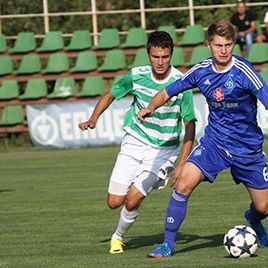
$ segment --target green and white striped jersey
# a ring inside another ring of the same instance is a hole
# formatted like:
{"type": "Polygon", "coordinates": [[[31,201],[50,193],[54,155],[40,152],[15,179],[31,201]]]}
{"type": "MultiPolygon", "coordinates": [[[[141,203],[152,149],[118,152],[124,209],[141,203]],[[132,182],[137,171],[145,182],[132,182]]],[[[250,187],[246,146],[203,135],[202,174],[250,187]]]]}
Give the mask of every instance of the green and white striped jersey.
{"type": "Polygon", "coordinates": [[[189,121],[196,121],[195,117],[191,90],[188,90],[178,95],[171,98],[170,102],[157,109],[151,117],[146,118],[142,124],[138,119],[137,114],[140,110],[147,107],[153,96],[168,85],[181,77],[182,73],[172,66],[169,76],[165,79],[160,81],[155,79],[153,76],[151,65],[145,65],[147,66],[134,67],[120,80],[110,89],[110,93],[118,100],[129,94],[134,96],[133,102],[126,112],[124,119],[123,128],[126,132],[140,140],[155,147],[162,147],[179,146],[180,140],[180,135],[182,128],[182,119],[189,121]]]}

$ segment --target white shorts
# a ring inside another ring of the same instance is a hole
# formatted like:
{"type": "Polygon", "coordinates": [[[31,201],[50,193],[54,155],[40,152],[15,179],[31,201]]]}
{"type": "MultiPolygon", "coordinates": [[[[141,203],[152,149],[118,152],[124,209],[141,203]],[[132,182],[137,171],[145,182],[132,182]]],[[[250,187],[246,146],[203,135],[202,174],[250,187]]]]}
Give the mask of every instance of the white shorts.
{"type": "Polygon", "coordinates": [[[144,143],[143,142],[128,134],[126,134],[122,141],[121,148],[116,161],[110,180],[108,192],[111,194],[120,195],[126,195],[132,184],[145,196],[153,189],[160,189],[165,187],[168,181],[168,174],[174,169],[174,165],[180,151],[180,147],[166,148],[156,148],[144,143]]]}

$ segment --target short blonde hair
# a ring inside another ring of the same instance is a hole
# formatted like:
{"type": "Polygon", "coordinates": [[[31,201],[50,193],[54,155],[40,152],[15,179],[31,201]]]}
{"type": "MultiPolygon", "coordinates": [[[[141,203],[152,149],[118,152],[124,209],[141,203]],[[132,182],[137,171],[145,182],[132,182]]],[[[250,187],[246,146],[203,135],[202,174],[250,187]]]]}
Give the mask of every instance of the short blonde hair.
{"type": "Polygon", "coordinates": [[[228,40],[231,40],[235,42],[236,38],[236,35],[235,30],[231,22],[225,19],[218,19],[210,24],[207,31],[207,38],[209,42],[213,40],[214,36],[217,35],[223,37],[224,37],[228,40]]]}

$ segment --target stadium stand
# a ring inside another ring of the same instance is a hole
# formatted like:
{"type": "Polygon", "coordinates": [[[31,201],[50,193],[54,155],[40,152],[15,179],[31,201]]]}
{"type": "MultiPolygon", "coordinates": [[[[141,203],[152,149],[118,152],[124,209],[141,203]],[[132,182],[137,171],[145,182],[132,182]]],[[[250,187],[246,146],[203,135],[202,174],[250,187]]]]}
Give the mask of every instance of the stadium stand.
{"type": "Polygon", "coordinates": [[[2,86],[0,88],[0,100],[7,100],[17,98],[19,95],[19,89],[18,82],[15,80],[3,80],[2,82],[2,86]]]}
{"type": "Polygon", "coordinates": [[[32,74],[37,73],[41,71],[41,64],[40,60],[39,55],[35,54],[27,54],[22,57],[18,70],[15,73],[19,75],[20,74],[32,74]]]}
{"type": "Polygon", "coordinates": [[[162,25],[164,26],[160,26],[156,29],[159,31],[164,31],[168,33],[169,33],[173,40],[173,41],[175,45],[177,41],[177,37],[176,30],[175,26],[171,25],[162,25]]]}
{"type": "Polygon", "coordinates": [[[117,83],[117,82],[123,78],[124,74],[120,74],[116,75],[113,81],[113,85],[117,83]]]}
{"type": "Polygon", "coordinates": [[[117,50],[110,50],[106,53],[103,64],[100,66],[99,70],[102,71],[114,71],[124,69],[126,68],[126,61],[124,52],[121,50],[115,49],[117,50]]]}
{"type": "Polygon", "coordinates": [[[13,63],[12,59],[10,55],[4,55],[6,56],[1,56],[0,59],[0,75],[4,75],[11,74],[13,71],[13,63]]]}
{"type": "Polygon", "coordinates": [[[138,28],[131,28],[128,32],[125,43],[122,44],[122,47],[126,48],[133,47],[138,47],[145,46],[147,42],[147,35],[145,29],[140,27],[136,27],[138,28]]]}
{"type": "Polygon", "coordinates": [[[13,48],[10,48],[8,52],[12,54],[13,53],[26,53],[32,51],[34,51],[36,48],[36,42],[35,37],[33,32],[22,32],[18,33],[18,34],[13,48]]]}
{"type": "Polygon", "coordinates": [[[265,67],[261,69],[260,74],[266,82],[268,85],[268,67],[265,67]]]}
{"type": "Polygon", "coordinates": [[[195,45],[201,44],[205,42],[205,34],[203,28],[204,27],[200,24],[196,24],[194,25],[190,25],[186,26],[185,31],[182,38],[180,45],[184,46],[195,45]]]}
{"type": "Polygon", "coordinates": [[[190,61],[185,63],[186,66],[190,66],[194,65],[199,62],[202,61],[207,58],[211,56],[211,54],[207,46],[195,46],[193,50],[190,61]]]}
{"type": "Polygon", "coordinates": [[[69,65],[68,54],[59,52],[57,53],[50,54],[49,59],[48,59],[46,68],[41,71],[46,74],[51,73],[60,73],[69,70],[69,65]]]}
{"type": "Polygon", "coordinates": [[[6,42],[5,35],[0,33],[0,53],[5,53],[6,52],[7,46],[6,42]]]}
{"type": "Polygon", "coordinates": [[[1,126],[6,125],[13,125],[20,124],[24,123],[24,111],[22,105],[11,105],[9,106],[5,106],[3,110],[2,115],[0,119],[0,124],[1,126]]]}
{"type": "Polygon", "coordinates": [[[50,52],[60,50],[64,48],[64,42],[61,31],[51,31],[46,33],[41,45],[37,50],[39,52],[50,52]]]}
{"type": "Polygon", "coordinates": [[[98,44],[94,47],[97,49],[109,49],[119,47],[120,43],[120,41],[118,29],[112,28],[106,28],[101,30],[99,41],[98,44]]]}
{"type": "Polygon", "coordinates": [[[138,66],[145,65],[149,64],[149,60],[148,56],[147,51],[145,48],[141,48],[139,49],[138,49],[134,58],[134,62],[130,65],[129,64],[129,68],[135,67],[138,66]]]}
{"type": "Polygon", "coordinates": [[[84,81],[80,93],[79,91],[79,96],[82,97],[90,97],[99,95],[103,94],[104,90],[104,85],[103,78],[100,76],[88,76],[84,81]]]}
{"type": "Polygon", "coordinates": [[[69,70],[72,72],[87,72],[92,71],[97,69],[98,65],[96,53],[93,51],[84,51],[79,53],[75,63],[75,66],[69,70]]]}
{"type": "Polygon", "coordinates": [[[48,98],[65,98],[73,96],[77,95],[76,94],[76,86],[75,81],[73,77],[61,77],[57,79],[53,89],[53,92],[47,95],[48,98]]]}
{"type": "Polygon", "coordinates": [[[171,65],[175,66],[175,67],[179,66],[183,66],[184,64],[184,53],[182,48],[180,47],[175,47],[173,51],[173,53],[171,61],[171,65]]]}
{"type": "Polygon", "coordinates": [[[241,50],[239,44],[235,44],[235,46],[233,52],[234,55],[241,56],[241,50]]]}
{"type": "Polygon", "coordinates": [[[92,47],[92,43],[89,31],[87,30],[78,30],[73,32],[72,37],[69,44],[65,49],[68,51],[77,51],[87,49],[92,47]]]}
{"type": "Polygon", "coordinates": [[[254,43],[252,46],[251,51],[250,49],[248,60],[252,63],[261,63],[268,62],[268,44],[266,43],[254,43]]]}
{"type": "Polygon", "coordinates": [[[18,97],[22,100],[33,99],[37,99],[42,98],[47,96],[47,86],[46,81],[42,78],[36,78],[34,79],[29,79],[27,82],[24,93],[18,97]]]}

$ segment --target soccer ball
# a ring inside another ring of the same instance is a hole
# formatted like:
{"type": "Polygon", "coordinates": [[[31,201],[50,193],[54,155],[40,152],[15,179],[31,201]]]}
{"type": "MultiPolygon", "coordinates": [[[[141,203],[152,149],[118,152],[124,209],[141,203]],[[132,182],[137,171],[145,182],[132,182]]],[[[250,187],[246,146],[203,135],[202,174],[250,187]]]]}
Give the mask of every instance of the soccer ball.
{"type": "Polygon", "coordinates": [[[255,232],[251,227],[243,225],[237,225],[232,228],[225,234],[223,243],[225,248],[229,255],[235,258],[242,258],[249,257],[255,254],[256,251],[258,247],[258,238],[255,232]]]}

